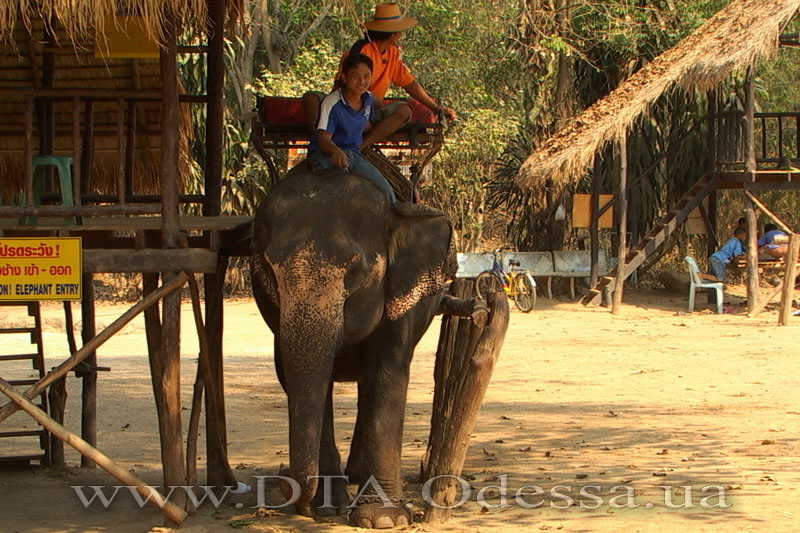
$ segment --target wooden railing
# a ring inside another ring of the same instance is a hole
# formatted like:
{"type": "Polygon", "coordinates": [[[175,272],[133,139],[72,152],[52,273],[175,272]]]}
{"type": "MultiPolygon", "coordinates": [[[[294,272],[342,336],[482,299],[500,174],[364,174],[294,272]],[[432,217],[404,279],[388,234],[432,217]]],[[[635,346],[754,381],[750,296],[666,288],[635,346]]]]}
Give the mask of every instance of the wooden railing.
{"type": "MultiPolygon", "coordinates": [[[[754,137],[757,164],[762,168],[775,168],[785,157],[797,162],[800,158],[800,112],[766,112],[755,114],[754,137]]],[[[743,165],[745,159],[744,112],[736,110],[718,113],[714,121],[716,132],[718,162],[720,166],[730,166],[743,165]]]]}

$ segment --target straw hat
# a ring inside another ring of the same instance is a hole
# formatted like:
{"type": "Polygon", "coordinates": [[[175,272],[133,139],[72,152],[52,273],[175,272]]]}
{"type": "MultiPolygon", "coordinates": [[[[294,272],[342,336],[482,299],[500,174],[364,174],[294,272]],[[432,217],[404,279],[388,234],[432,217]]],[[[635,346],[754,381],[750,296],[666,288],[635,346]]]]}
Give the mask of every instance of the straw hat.
{"type": "Polygon", "coordinates": [[[417,24],[417,19],[403,16],[397,3],[392,2],[378,4],[375,9],[374,20],[365,22],[364,26],[369,30],[385,32],[400,32],[411,28],[417,24]]]}

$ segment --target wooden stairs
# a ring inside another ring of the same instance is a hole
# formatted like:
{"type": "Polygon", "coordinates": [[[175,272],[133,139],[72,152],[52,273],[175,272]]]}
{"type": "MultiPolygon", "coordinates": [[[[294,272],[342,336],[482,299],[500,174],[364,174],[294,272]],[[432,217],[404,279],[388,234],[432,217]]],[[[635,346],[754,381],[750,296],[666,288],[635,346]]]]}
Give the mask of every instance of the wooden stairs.
{"type": "Polygon", "coordinates": [[[698,207],[705,198],[717,188],[718,181],[715,173],[707,173],[676,203],[674,207],[655,224],[650,230],[628,253],[624,262],[620,262],[615,273],[600,278],[597,283],[581,300],[584,305],[590,307],[600,305],[605,294],[610,294],[614,289],[617,280],[621,275],[623,280],[629,276],[653,253],[667,240],[669,236],[683,224],[694,209],[698,207]]]}
{"type": "MultiPolygon", "coordinates": [[[[27,360],[31,361],[34,372],[39,377],[31,378],[29,371],[24,370],[25,376],[18,375],[16,379],[6,379],[12,385],[25,387],[34,384],[45,374],[40,307],[39,302],[0,302],[0,306],[27,306],[28,315],[33,319],[33,324],[25,327],[12,327],[0,328],[0,335],[28,334],[30,338],[30,344],[34,345],[33,349],[22,350],[28,353],[0,354],[0,364],[27,360]]],[[[0,464],[27,464],[31,461],[39,461],[45,465],[48,460],[48,454],[44,451],[49,450],[49,433],[40,427],[34,429],[27,428],[12,430],[6,430],[0,427],[0,439],[14,439],[20,443],[14,448],[25,452],[15,455],[0,455],[0,464]],[[38,438],[38,443],[24,442],[24,438],[30,441],[31,438],[38,438]],[[41,448],[41,452],[31,453],[37,448],[41,448]]],[[[43,392],[38,407],[47,412],[47,398],[43,392]]],[[[7,372],[0,365],[0,376],[8,376],[7,372]]],[[[13,370],[20,375],[19,363],[15,363],[13,370]]],[[[0,404],[5,403],[6,397],[0,394],[0,404]]]]}

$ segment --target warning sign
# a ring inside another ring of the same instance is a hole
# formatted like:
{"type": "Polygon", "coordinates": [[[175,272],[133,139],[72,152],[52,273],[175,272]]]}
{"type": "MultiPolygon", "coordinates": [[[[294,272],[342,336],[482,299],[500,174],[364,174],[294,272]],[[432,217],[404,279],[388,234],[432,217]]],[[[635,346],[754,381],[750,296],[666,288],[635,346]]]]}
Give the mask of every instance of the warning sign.
{"type": "Polygon", "coordinates": [[[81,300],[82,249],[80,237],[35,238],[0,238],[0,301],[39,300],[81,300]]]}

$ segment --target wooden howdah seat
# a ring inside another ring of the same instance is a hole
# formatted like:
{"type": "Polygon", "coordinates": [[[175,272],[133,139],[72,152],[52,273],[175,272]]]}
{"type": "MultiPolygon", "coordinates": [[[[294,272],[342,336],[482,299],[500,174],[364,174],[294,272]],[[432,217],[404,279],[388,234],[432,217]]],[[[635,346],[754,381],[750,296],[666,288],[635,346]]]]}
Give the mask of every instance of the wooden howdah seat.
{"type": "MultiPolygon", "coordinates": [[[[443,143],[443,126],[430,110],[418,102],[411,100],[412,116],[410,122],[387,139],[364,153],[365,157],[382,172],[394,188],[401,201],[417,200],[416,187],[423,171],[434,155],[440,150],[443,143]],[[404,163],[409,161],[405,174],[400,166],[386,155],[392,151],[400,155],[404,163]]],[[[286,97],[258,97],[256,112],[252,125],[251,142],[266,163],[273,183],[279,178],[280,172],[275,161],[275,151],[307,148],[312,136],[306,123],[301,99],[286,97]]]]}

